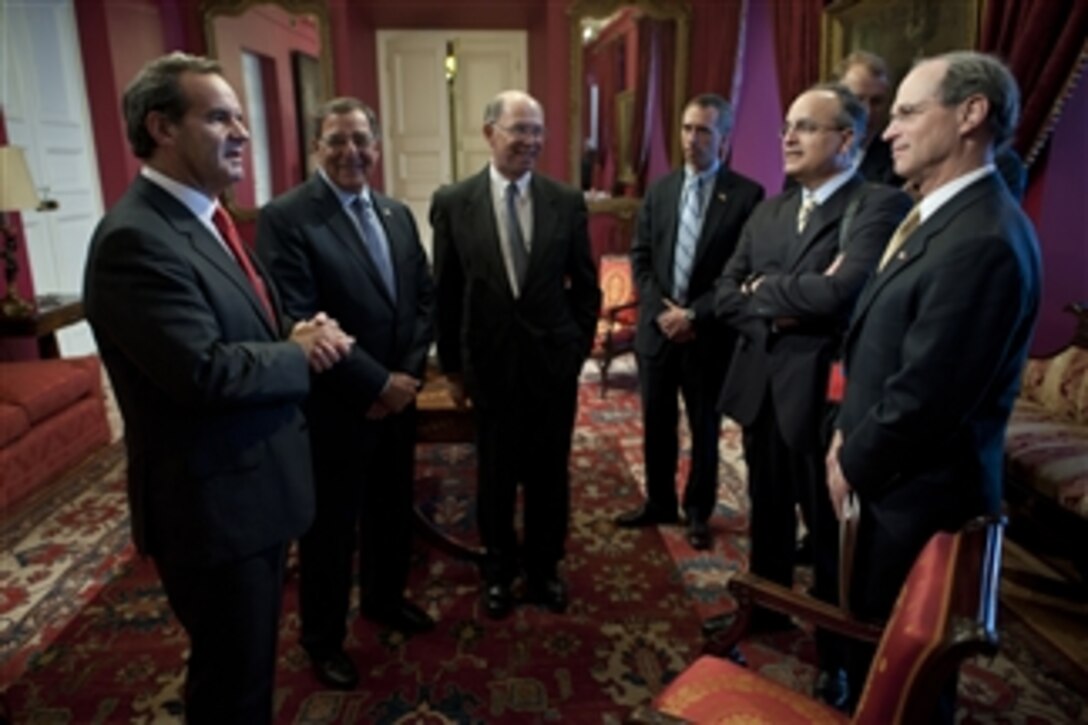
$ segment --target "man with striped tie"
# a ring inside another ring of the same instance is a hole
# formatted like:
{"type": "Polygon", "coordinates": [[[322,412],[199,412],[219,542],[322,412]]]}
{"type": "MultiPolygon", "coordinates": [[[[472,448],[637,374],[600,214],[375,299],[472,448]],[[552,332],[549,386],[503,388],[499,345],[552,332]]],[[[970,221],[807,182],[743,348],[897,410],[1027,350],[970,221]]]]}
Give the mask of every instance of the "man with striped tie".
{"type": "Polygon", "coordinates": [[[643,413],[647,501],[639,508],[622,514],[615,521],[622,528],[679,522],[676,476],[678,460],[678,394],[683,396],[692,437],[691,467],[681,504],[687,521],[689,543],[696,549],[710,548],[709,519],[716,503],[720,417],[713,407],[733,345],[733,335],[714,320],[713,286],[734,249],[745,221],[764,195],[762,186],[732,171],[721,161],[729,145],[733,121],[731,106],[719,95],[699,94],[684,109],[680,131],[685,165],[650,186],[640,212],[631,257],[640,299],[639,321],[636,339],[643,413]]]}

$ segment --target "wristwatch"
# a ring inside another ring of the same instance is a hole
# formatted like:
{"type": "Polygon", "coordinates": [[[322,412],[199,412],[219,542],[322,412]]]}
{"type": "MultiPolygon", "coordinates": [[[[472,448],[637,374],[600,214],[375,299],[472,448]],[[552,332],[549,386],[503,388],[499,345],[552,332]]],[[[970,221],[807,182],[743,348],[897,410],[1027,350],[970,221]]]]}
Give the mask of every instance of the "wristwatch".
{"type": "Polygon", "coordinates": [[[685,319],[690,323],[694,323],[696,316],[694,309],[690,308],[685,308],[684,313],[685,319]]]}

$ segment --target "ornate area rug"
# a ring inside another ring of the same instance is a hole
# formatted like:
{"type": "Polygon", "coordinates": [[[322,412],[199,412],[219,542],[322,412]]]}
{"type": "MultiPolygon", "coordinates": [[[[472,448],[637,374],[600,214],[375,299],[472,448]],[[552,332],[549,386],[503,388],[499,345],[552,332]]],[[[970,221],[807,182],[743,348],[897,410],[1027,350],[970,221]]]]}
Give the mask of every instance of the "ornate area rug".
{"type": "MultiPolygon", "coordinates": [[[[408,639],[353,616],[347,649],[361,669],[362,683],[354,693],[322,691],[298,643],[297,571],[290,565],[279,654],[276,705],[278,723],[618,723],[633,706],[645,702],[699,653],[701,618],[734,607],[724,588],[732,572],[747,565],[746,503],[739,431],[729,424],[723,433],[720,501],[712,525],[715,545],[709,553],[690,550],[679,527],[630,531],[614,528],[611,518],[640,501],[643,480],[640,411],[632,379],[621,371],[604,399],[591,375],[583,385],[572,457],[573,506],[569,546],[563,572],[570,586],[571,608],[561,617],[532,606],[521,606],[505,621],[493,622],[482,614],[476,567],[418,543],[409,594],[439,621],[435,632],[408,639]]],[[[47,621],[56,622],[52,645],[22,647],[26,672],[3,694],[15,722],[180,722],[186,637],[171,616],[151,565],[133,558],[88,604],[74,603],[47,621]]],[[[1074,722],[1088,718],[1085,696],[1063,683],[1039,655],[1023,645],[1023,630],[1005,628],[1002,653],[992,661],[969,662],[963,673],[958,721],[1016,723],[1074,722]]],[[[435,522],[450,534],[472,541],[475,529],[473,502],[474,458],[471,446],[422,446],[420,451],[418,499],[435,522]]],[[[812,640],[805,630],[748,640],[743,646],[751,666],[791,687],[808,690],[814,677],[812,640]]],[[[123,511],[114,511],[113,531],[128,541],[123,511]]],[[[21,632],[47,626],[41,618],[21,624],[21,632]]],[[[86,561],[86,567],[106,572],[111,567],[86,561]]],[[[809,578],[799,569],[799,587],[809,578]]]]}

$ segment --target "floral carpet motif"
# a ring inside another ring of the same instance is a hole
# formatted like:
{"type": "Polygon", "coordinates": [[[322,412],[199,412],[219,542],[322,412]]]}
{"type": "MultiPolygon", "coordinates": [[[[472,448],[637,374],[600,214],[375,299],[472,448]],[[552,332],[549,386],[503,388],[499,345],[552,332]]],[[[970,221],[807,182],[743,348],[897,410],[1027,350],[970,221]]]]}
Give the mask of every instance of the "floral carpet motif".
{"type": "MultiPolygon", "coordinates": [[[[725,589],[730,573],[747,564],[746,502],[739,430],[728,424],[723,432],[720,501],[713,521],[714,547],[701,553],[688,548],[680,527],[639,530],[616,529],[611,518],[640,501],[643,475],[640,410],[632,379],[619,370],[604,399],[589,374],[583,387],[572,455],[572,514],[567,556],[562,570],[571,592],[570,610],[562,617],[525,604],[502,622],[490,621],[482,612],[477,568],[418,542],[414,555],[409,596],[438,619],[436,631],[409,639],[353,616],[346,646],[363,675],[359,689],[348,693],[321,690],[298,643],[297,568],[289,561],[279,655],[275,710],[279,723],[619,723],[632,707],[645,702],[699,654],[701,618],[734,607],[725,589]]],[[[4,669],[18,677],[3,695],[15,722],[180,723],[186,637],[170,614],[151,564],[131,557],[123,500],[123,482],[116,458],[99,463],[83,494],[66,496],[55,517],[45,516],[0,569],[0,587],[53,575],[58,593],[37,605],[4,603],[4,669]],[[83,558],[55,576],[45,562],[73,559],[44,554],[70,539],[92,542],[83,558]],[[85,598],[70,597],[60,581],[75,576],[82,567],[109,584],[72,584],[85,598]]],[[[995,660],[968,663],[961,678],[960,722],[1073,722],[1088,715],[1084,697],[1054,678],[1044,663],[1020,644],[1023,633],[1007,629],[1002,652],[995,660]]],[[[420,446],[417,497],[426,513],[446,532],[471,542],[476,536],[473,502],[474,456],[471,446],[420,446]]],[[[809,689],[814,678],[812,637],[800,630],[747,641],[743,648],[751,666],[790,687],[809,689]]]]}

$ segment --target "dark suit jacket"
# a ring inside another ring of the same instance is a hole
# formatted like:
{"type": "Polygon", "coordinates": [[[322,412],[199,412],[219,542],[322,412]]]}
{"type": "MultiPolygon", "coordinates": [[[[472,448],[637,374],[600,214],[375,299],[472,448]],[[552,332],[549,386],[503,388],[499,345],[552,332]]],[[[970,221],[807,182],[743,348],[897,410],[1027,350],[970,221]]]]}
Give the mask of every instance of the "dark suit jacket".
{"type": "Polygon", "coordinates": [[[845,439],[839,458],[846,480],[859,493],[864,515],[872,516],[890,536],[916,552],[937,529],[957,528],[976,514],[1000,511],[1005,430],[1039,306],[1040,264],[1038,244],[1032,227],[997,175],[988,175],[960,192],[915,231],[886,269],[872,278],[862,293],[846,341],[847,388],[838,423],[845,439]]]}
{"type": "Polygon", "coordinates": [[[281,196],[261,209],[258,227],[258,249],[283,295],[285,311],[295,319],[308,319],[321,310],[327,312],[357,341],[346,358],[315,380],[312,407],[325,417],[331,416],[338,431],[351,436],[352,423],[361,423],[392,372],[404,372],[422,379],[433,332],[434,291],[426,259],[412,215],[405,205],[371,191],[376,212],[388,237],[397,288],[396,301],[389,294],[374,263],[334,191],[318,174],[308,181],[281,196]]]}
{"type": "MultiPolygon", "coordinates": [[[[218,241],[185,206],[156,185],[140,177],[99,224],[92,240],[85,273],[84,308],[113,384],[126,425],[129,494],[134,538],[141,552],[184,564],[212,565],[245,556],[300,534],[310,523],[314,507],[309,443],[299,405],[310,390],[310,374],[302,347],[282,340],[280,331],[273,328],[242,270],[218,241]]],[[[269,284],[274,305],[279,301],[269,284]]]]}
{"type": "Polygon", "coordinates": [[[825,407],[826,380],[854,302],[878,261],[891,234],[912,205],[906,194],[880,184],[867,184],[856,174],[813,212],[802,235],[796,233],[796,220],[802,197],[800,186],[760,204],[746,225],[737,250],[724,269],[715,297],[718,318],[741,332],[719,401],[719,409],[742,425],[753,424],[767,392],[772,390],[775,412],[785,440],[797,450],[810,450],[820,443],[818,422],[825,407]],[[839,229],[848,207],[856,197],[858,203],[844,239],[839,229]],[[840,240],[845,250],[844,262],[834,275],[823,274],[840,251],[840,240]],[[742,283],[756,277],[764,278],[752,296],[741,292],[742,283]],[[775,318],[794,318],[798,326],[771,329],[775,318]]]}
{"type": "Polygon", "coordinates": [[[903,185],[903,179],[895,174],[894,163],[891,153],[890,145],[878,135],[870,143],[866,150],[858,169],[859,174],[866,180],[890,185],[899,188],[903,185]]]}
{"type": "MultiPolygon", "coordinates": [[[[710,351],[728,349],[730,335],[715,321],[713,297],[714,284],[735,248],[744,223],[765,194],[762,187],[754,181],[731,171],[723,164],[720,168],[704,214],[704,221],[696,248],[689,285],[687,307],[695,312],[696,344],[710,351]]],[[[672,172],[651,186],[640,210],[636,235],[631,252],[632,266],[639,292],[639,318],[636,339],[636,350],[640,356],[657,356],[669,342],[656,323],[656,318],[665,308],[665,299],[672,299],[673,273],[680,200],[684,179],[684,169],[672,172]]]]}
{"type": "Polygon", "coordinates": [[[466,385],[476,404],[485,407],[510,399],[512,391],[529,384],[546,396],[553,382],[567,384],[578,374],[591,348],[601,296],[589,248],[586,205],[580,192],[534,172],[529,186],[533,205],[532,247],[524,287],[515,300],[505,270],[492,201],[488,167],[482,172],[459,183],[439,189],[433,197],[430,218],[434,233],[436,282],[438,293],[438,353],[445,372],[464,373],[466,385]]]}

